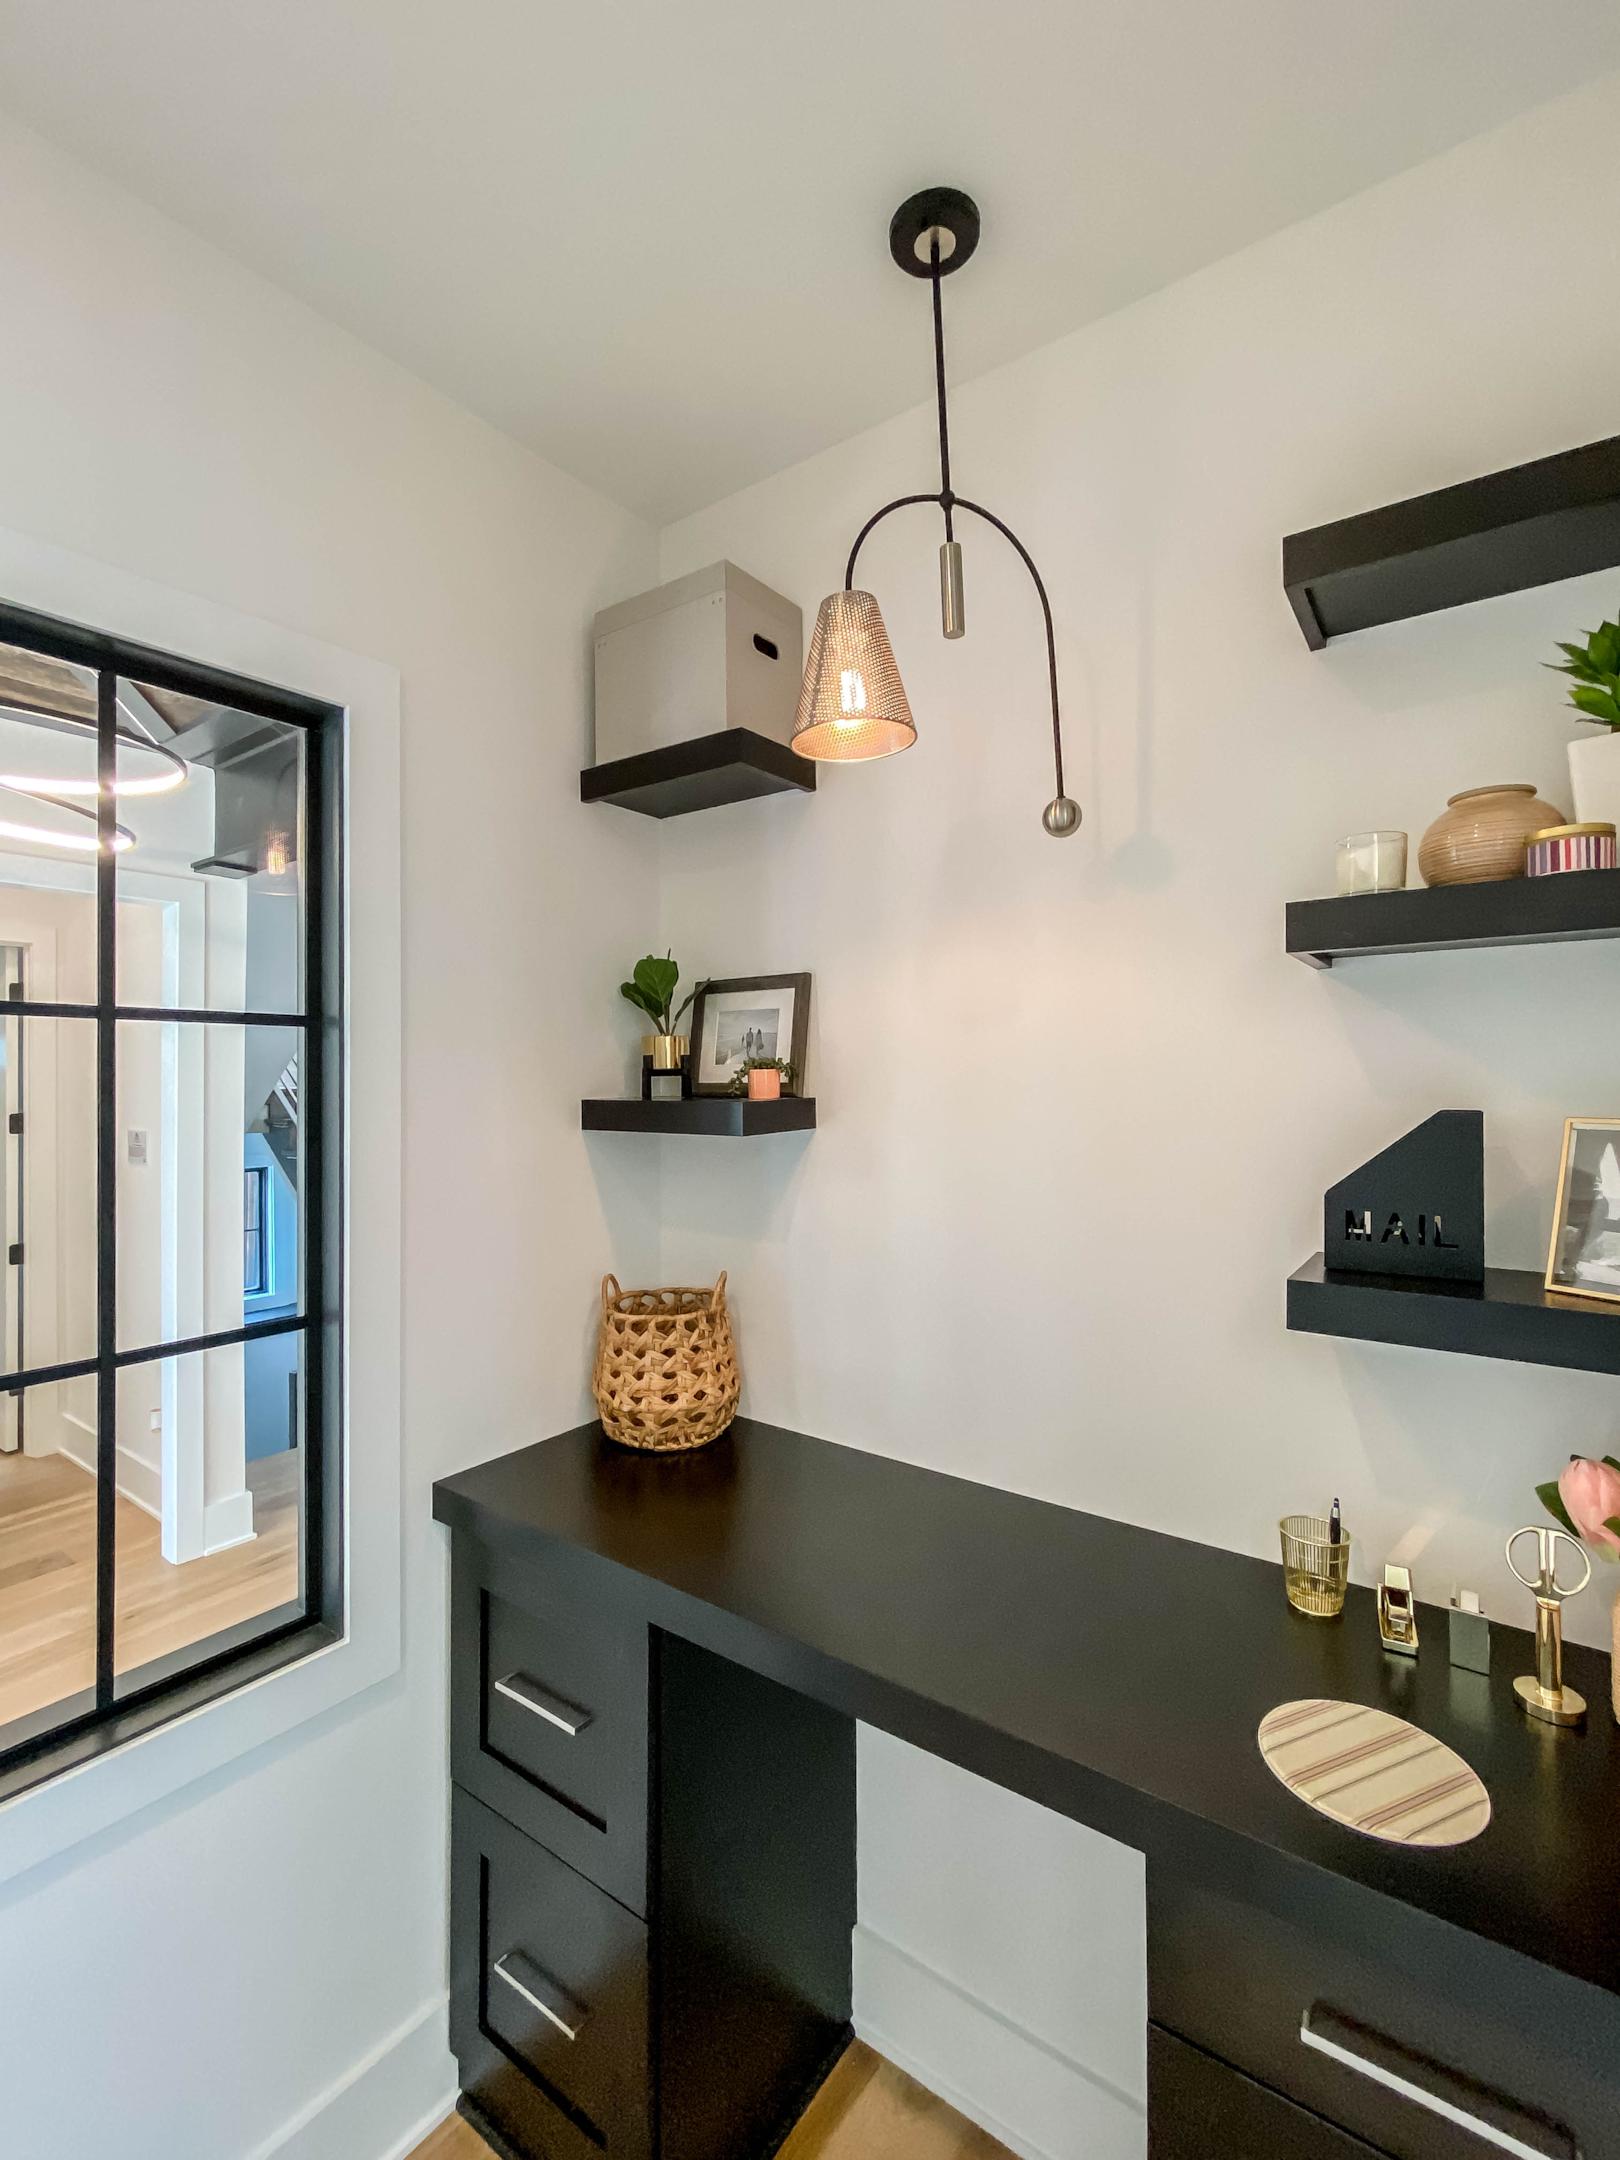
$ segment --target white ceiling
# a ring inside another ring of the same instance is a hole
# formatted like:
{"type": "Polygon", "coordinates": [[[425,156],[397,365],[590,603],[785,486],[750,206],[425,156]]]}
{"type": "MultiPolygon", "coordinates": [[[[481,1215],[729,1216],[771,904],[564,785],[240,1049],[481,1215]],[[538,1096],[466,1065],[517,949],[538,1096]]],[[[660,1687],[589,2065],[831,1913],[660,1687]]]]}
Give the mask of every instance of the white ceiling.
{"type": "Polygon", "coordinates": [[[926,287],[901,277],[886,256],[889,213],[917,186],[946,181],[975,195],[985,218],[980,255],[946,290],[953,375],[978,373],[1620,64],[1620,8],[1606,0],[1049,0],[554,0],[0,0],[0,100],[45,133],[620,502],[665,522],[929,397],[926,287]]]}

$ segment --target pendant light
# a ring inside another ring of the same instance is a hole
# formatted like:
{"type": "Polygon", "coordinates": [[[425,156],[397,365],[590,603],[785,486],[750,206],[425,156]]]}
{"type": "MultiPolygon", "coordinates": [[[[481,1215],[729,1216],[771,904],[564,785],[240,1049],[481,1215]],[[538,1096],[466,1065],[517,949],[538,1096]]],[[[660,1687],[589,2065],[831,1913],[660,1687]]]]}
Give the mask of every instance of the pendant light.
{"type": "Polygon", "coordinates": [[[1040,600],[1045,628],[1051,703],[1056,795],[1041,815],[1045,831],[1060,838],[1073,835],[1081,824],[1081,808],[1064,792],[1058,683],[1052,615],[1044,583],[1028,550],[1002,521],[980,505],[955,494],[951,486],[940,280],[964,265],[978,244],[981,220],[975,203],[958,189],[932,188],[908,198],[891,221],[889,243],[894,262],[909,275],[931,280],[941,485],[937,492],[904,496],[881,507],[858,532],[846,565],[845,588],[822,601],[812,636],[791,746],[800,756],[819,761],[861,761],[894,754],[913,745],[917,732],[876,597],[853,586],[858,551],[873,528],[893,511],[916,504],[933,503],[943,511],[945,538],[940,550],[942,631],[947,640],[964,635],[965,621],[961,549],[954,532],[955,512],[966,511],[1000,531],[1028,567],[1040,600]]]}

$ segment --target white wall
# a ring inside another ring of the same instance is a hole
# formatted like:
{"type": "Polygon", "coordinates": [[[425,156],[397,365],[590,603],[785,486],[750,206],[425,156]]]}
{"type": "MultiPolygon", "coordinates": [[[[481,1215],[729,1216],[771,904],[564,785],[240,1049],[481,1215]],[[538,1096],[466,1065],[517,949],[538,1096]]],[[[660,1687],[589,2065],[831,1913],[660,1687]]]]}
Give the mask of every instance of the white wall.
{"type": "MultiPolygon", "coordinates": [[[[1620,948],[1606,944],[1369,961],[1322,977],[1282,954],[1284,902],[1332,889],[1334,841],[1372,825],[1422,831],[1456,789],[1521,778],[1568,807],[1560,681],[1540,669],[1554,639],[1615,610],[1613,574],[1306,650],[1279,586],[1282,534],[1620,430],[1620,291],[1592,268],[1612,261],[1620,169],[1611,77],[954,393],[953,477],[1032,547],[1054,600],[1080,838],[1058,845],[1037,824],[1052,787],[1039,618],[1025,572],[998,538],[963,519],[968,636],[939,639],[933,515],[899,512],[868,541],[858,580],[879,594],[921,733],[915,750],[880,766],[822,770],[820,789],[665,825],[662,938],[693,973],[813,970],[816,1134],[733,1148],[664,1141],[664,1281],[730,1280],[750,1413],[828,1437],[1233,1549],[1275,1556],[1275,1518],[1341,1494],[1365,1581],[1399,1545],[1427,1600],[1471,1583],[1495,1616],[1528,1622],[1501,1548],[1570,1451],[1613,1448],[1620,1414],[1606,1379],[1287,1334],[1284,1278],[1320,1244],[1324,1186],[1438,1107],[1486,1110],[1488,1241],[1498,1264],[1541,1265],[1564,1115],[1620,1112],[1620,948]]],[[[888,1912],[904,1949],[1027,2030],[1019,1992],[1034,1869],[1054,1924],[1081,1925],[1118,1883],[1077,1843],[1062,1868],[1019,1835],[1014,1803],[925,1807],[930,1764],[878,1775],[863,1751],[862,1924],[888,1912]],[[941,1940],[946,1884],[979,1881],[973,1943],[941,1940]],[[883,1810],[904,1807],[931,1830],[902,1839],[883,1810]]],[[[813,612],[873,507],[935,482],[932,406],[928,405],[667,531],[664,578],[727,555],[813,612]]],[[[923,2068],[992,2119],[994,2056],[922,2021],[923,2068]]],[[[1130,2092],[1131,2063],[1086,2055],[1096,2036],[1080,1991],[1048,2041],[1130,2092]]],[[[1604,1642],[1609,1615],[1595,1593],[1568,1608],[1572,1635],[1604,1642]]],[[[862,2008],[870,2029],[907,2015],[898,1983],[862,2008]]],[[[972,267],[945,288],[947,318],[975,307],[972,267]]],[[[928,391],[927,297],[918,290],[917,390],[928,391]]],[[[1140,1947],[1113,1900],[1123,1970],[1140,1947]]],[[[1033,2120],[1011,2126],[1029,2148],[1053,2149],[1033,2120]]]]}
{"type": "Polygon", "coordinates": [[[652,534],[255,277],[16,129],[0,127],[0,523],[400,668],[405,712],[406,1058],[405,1664],[399,1677],[11,1884],[0,1897],[0,1970],[14,1978],[0,2059],[0,2151],[151,2160],[383,2160],[447,2099],[453,2075],[443,2039],[445,1794],[442,1545],[428,1518],[431,1479],[584,1416],[592,1275],[614,1261],[634,1276],[656,1256],[655,1203],[611,1157],[591,1165],[578,1140],[576,1098],[619,1084],[609,1008],[625,955],[651,944],[657,898],[648,827],[579,811],[576,777],[586,746],[588,632],[593,609],[653,581],[652,534]]]}

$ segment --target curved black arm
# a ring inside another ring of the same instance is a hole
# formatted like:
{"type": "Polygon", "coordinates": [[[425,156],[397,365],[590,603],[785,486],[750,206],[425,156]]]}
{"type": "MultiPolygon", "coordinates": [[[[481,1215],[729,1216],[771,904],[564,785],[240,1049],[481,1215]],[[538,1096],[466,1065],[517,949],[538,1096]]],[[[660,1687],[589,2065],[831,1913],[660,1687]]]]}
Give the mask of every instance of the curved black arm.
{"type": "Polygon", "coordinates": [[[881,520],[897,509],[921,503],[942,504],[944,497],[939,493],[911,495],[893,500],[873,515],[860,530],[852,546],[846,568],[845,591],[852,590],[854,569],[858,553],[866,538],[881,520]]]}
{"type": "Polygon", "coordinates": [[[1043,613],[1048,659],[1057,797],[1064,796],[1059,692],[1053,620],[1045,585],[1031,555],[1011,529],[991,512],[970,500],[944,491],[896,498],[881,508],[861,527],[850,552],[846,569],[845,591],[852,590],[856,561],[863,542],[878,523],[896,509],[922,503],[941,505],[948,518],[953,507],[968,510],[990,524],[1009,541],[1028,569],[1037,590],[1043,613]]]}
{"type": "Polygon", "coordinates": [[[1032,557],[1009,527],[987,510],[965,498],[956,497],[957,506],[981,517],[1004,536],[1023,560],[1034,582],[1043,611],[1049,668],[1057,797],[1064,795],[1058,680],[1053,619],[1045,586],[1032,557]]]}

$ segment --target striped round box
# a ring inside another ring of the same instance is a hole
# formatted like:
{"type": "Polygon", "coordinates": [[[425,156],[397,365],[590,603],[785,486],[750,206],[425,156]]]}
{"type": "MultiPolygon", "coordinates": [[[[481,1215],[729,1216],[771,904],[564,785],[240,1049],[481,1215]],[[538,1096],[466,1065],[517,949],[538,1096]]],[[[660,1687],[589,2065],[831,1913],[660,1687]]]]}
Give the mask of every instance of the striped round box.
{"type": "Polygon", "coordinates": [[[1548,828],[1535,833],[1526,844],[1526,876],[1537,877],[1572,871],[1617,868],[1616,826],[1608,823],[1587,823],[1548,828]]]}
{"type": "Polygon", "coordinates": [[[1464,1760],[1431,1735],[1385,1711],[1332,1699],[1307,1699],[1287,1703],[1270,1712],[1258,1728],[1259,1747],[1269,1767],[1291,1792],[1331,1819],[1371,1837],[1418,1847],[1444,1847],[1464,1843],[1481,1833],[1491,1821],[1491,1804],[1484,1784],[1464,1760]]]}

